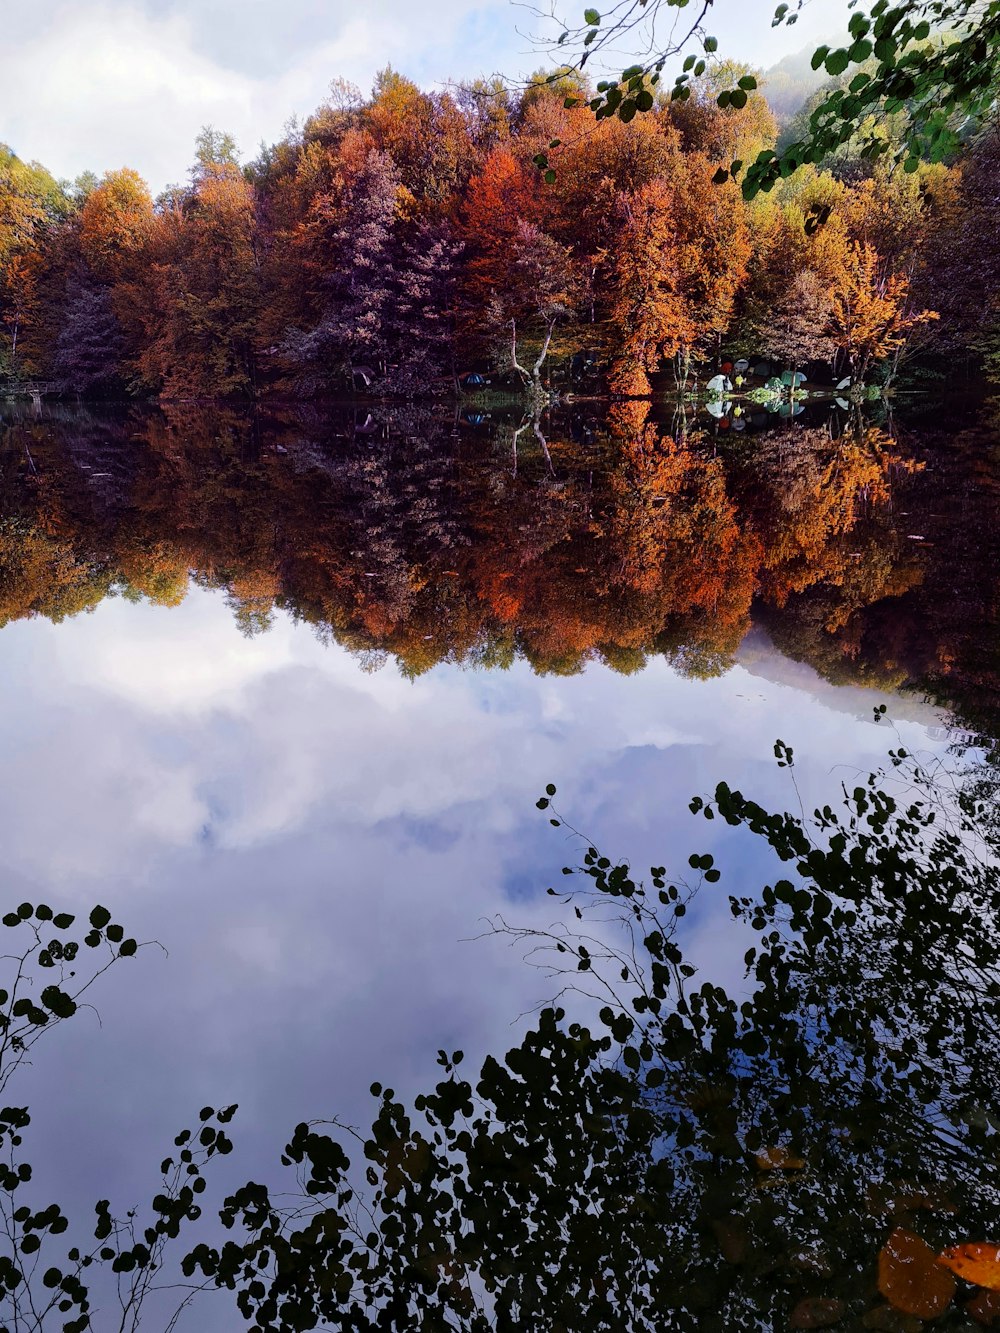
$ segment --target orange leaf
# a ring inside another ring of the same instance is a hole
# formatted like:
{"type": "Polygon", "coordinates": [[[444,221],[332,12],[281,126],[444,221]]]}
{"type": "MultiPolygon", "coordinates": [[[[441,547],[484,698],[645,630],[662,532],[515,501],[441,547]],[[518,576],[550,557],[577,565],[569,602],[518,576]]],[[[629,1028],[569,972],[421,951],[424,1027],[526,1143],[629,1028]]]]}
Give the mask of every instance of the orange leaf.
{"type": "Polygon", "coordinates": [[[1000,1292],[1000,1245],[984,1242],[963,1244],[945,1249],[939,1257],[939,1262],[967,1281],[981,1287],[1000,1292]]]}
{"type": "Polygon", "coordinates": [[[896,1228],[880,1251],[878,1267],[878,1287],[880,1292],[896,1309],[923,1319],[935,1319],[948,1307],[956,1291],[954,1278],[938,1263],[936,1254],[925,1241],[904,1228],[896,1228]]]}

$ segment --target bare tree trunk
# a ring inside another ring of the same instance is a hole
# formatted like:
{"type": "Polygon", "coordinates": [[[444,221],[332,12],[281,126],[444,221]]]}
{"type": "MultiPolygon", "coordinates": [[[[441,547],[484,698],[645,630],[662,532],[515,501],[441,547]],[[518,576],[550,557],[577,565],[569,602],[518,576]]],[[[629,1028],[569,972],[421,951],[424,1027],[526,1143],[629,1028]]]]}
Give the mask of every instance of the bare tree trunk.
{"type": "Polygon", "coordinates": [[[521,376],[525,386],[531,384],[532,378],[528,371],[518,362],[517,358],[516,335],[516,324],[513,318],[510,320],[511,330],[511,348],[510,355],[512,368],[521,376]]]}
{"type": "Polygon", "coordinates": [[[540,445],[551,475],[555,476],[555,471],[547,444],[547,442],[541,430],[537,414],[533,422],[533,431],[540,445]]]}
{"type": "Polygon", "coordinates": [[[533,381],[536,393],[541,394],[541,386],[540,379],[542,366],[546,358],[550,344],[555,322],[551,319],[548,323],[544,340],[541,350],[533,368],[533,381]]]}

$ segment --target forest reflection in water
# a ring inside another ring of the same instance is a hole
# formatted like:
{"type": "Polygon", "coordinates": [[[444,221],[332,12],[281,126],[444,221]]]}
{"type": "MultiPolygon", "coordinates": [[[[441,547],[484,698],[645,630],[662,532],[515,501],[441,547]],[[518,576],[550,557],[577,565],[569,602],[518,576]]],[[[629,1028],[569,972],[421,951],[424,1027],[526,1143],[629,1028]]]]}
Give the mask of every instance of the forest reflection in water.
{"type": "MultiPolygon", "coordinates": [[[[842,849],[827,811],[799,825],[723,791],[700,845],[717,847],[719,825],[743,826],[736,854],[744,879],[719,886],[738,898],[738,925],[754,949],[749,981],[704,979],[675,909],[711,899],[712,862],[653,871],[640,898],[634,881],[594,857],[584,861],[599,946],[587,971],[617,973],[607,912],[639,924],[637,953],[610,1024],[613,1058],[572,1031],[545,1029],[470,1080],[494,1117],[483,1134],[437,1148],[419,1116],[405,1126],[388,1098],[367,1164],[390,1243],[368,1246],[361,1227],[336,1272],[308,1263],[274,1274],[280,1244],[233,1206],[249,1273],[230,1273],[265,1327],[364,1326],[371,1301],[399,1301],[398,1327],[419,1327],[420,1310],[454,1328],[680,1329],[864,1328],[977,1327],[994,1318],[994,1305],[975,1286],[957,1287],[933,1257],[946,1246],[999,1240],[997,1167],[1000,1005],[995,866],[954,820],[996,785],[980,751],[956,789],[923,788],[938,817],[932,854],[911,798],[921,784],[907,760],[882,790],[901,799],[892,812],[866,784],[844,794],[842,849]],[[435,1199],[459,1177],[470,1184],[450,1233],[435,1199]],[[776,883],[773,860],[745,851],[754,834],[788,867],[776,883]],[[493,1284],[493,1319],[478,1322],[483,1284],[493,1284]]],[[[889,421],[821,406],[771,429],[651,420],[647,405],[623,404],[604,420],[567,412],[532,421],[401,409],[289,410],[285,419],[183,407],[158,412],[4,409],[0,450],[0,616],[66,618],[113,596],[174,606],[194,583],[223,591],[243,632],[264,635],[278,607],[372,664],[390,653],[411,676],[444,661],[502,668],[520,655],[539,672],[572,674],[594,659],[628,673],[659,654],[690,677],[725,672],[752,623],[831,680],[918,688],[952,704],[969,733],[997,735],[998,438],[984,416],[930,410],[889,421]]],[[[299,1134],[296,1160],[323,1180],[324,1192],[295,1202],[291,1231],[341,1234],[334,1150],[299,1134]]],[[[423,1102],[447,1126],[450,1104],[465,1106],[461,1067],[423,1102]]]]}
{"type": "Polygon", "coordinates": [[[540,673],[574,673],[592,658],[629,673],[659,653],[684,673],[705,676],[725,671],[752,623],[763,625],[781,650],[831,680],[891,688],[916,684],[987,726],[997,703],[995,632],[1000,546],[1000,433],[983,413],[927,406],[891,420],[827,404],[811,405],[802,417],[657,421],[646,403],[625,402],[601,414],[566,408],[531,424],[497,413],[417,408],[300,407],[266,417],[181,404],[158,412],[53,406],[0,409],[0,624],[35,613],[60,620],[114,593],[172,606],[183,599],[190,580],[223,589],[245,634],[263,632],[279,606],[373,663],[390,653],[411,676],[445,660],[500,667],[521,655],[540,673]]]}

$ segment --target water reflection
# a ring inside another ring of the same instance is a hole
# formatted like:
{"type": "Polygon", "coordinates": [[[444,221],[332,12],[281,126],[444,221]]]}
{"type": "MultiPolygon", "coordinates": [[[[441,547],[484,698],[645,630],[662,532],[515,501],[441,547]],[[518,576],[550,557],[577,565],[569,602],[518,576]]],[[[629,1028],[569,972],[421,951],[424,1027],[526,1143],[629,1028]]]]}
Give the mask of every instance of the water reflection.
{"type": "MultiPolygon", "coordinates": [[[[302,1116],[334,1114],[365,1124],[368,1082],[389,1076],[402,1097],[427,1086],[437,1047],[505,1050],[511,1021],[548,990],[511,955],[460,942],[497,909],[539,926],[552,918],[538,892],[557,877],[566,849],[531,806],[550,778],[587,834],[643,865],[706,850],[741,884],[773,878],[772,861],[721,820],[693,829],[683,802],[727,775],[774,804],[788,795],[766,758],[778,733],[813,761],[798,770],[805,809],[831,799],[842,779],[879,761],[887,739],[870,721],[875,685],[928,684],[960,702],[970,733],[988,732],[995,697],[996,495],[990,437],[978,429],[814,418],[773,434],[645,420],[627,407],[612,421],[542,421],[549,460],[521,421],[470,423],[416,413],[253,422],[223,413],[7,416],[2,443],[4,751],[0,812],[10,893],[80,906],[100,897],[140,937],[161,939],[171,956],[115,979],[100,1003],[105,1027],[76,1025],[52,1063],[28,1072],[39,1192],[87,1208],[96,1197],[142,1198],[164,1146],[197,1105],[242,1103],[232,1181],[272,1172],[278,1145],[302,1116]]],[[[797,1134],[810,1169],[763,1190],[751,1170],[745,1196],[755,1210],[746,1258],[734,1264],[739,1199],[712,1154],[712,1136],[728,1132],[726,1090],[697,1109],[698,1161],[711,1161],[730,1202],[692,1204],[681,1253],[710,1319],[720,1297],[751,1270],[758,1296],[789,1268],[770,1237],[812,1208],[813,1230],[842,1218],[846,1237],[825,1259],[843,1276],[836,1299],[869,1281],[871,1249],[894,1219],[926,1221],[919,1192],[942,1172],[910,1170],[927,1137],[906,1140],[907,1163],[881,1173],[919,1191],[860,1214],[872,1162],[901,1123],[885,1054],[861,1044],[886,1098],[864,1089],[865,1138],[823,1140],[855,1110],[833,1066],[795,1067],[796,1049],[825,1056],[816,1022],[829,991],[844,1024],[860,1027],[865,1003],[895,989],[897,1046],[923,1017],[906,987],[937,972],[959,929],[951,908],[926,968],[918,955],[928,909],[896,932],[856,931],[831,941],[802,984],[802,1004],[774,1027],[774,1051],[742,1076],[740,1112],[760,1120],[763,1147],[797,1134]],[[760,1092],[776,1076],[799,1079],[806,1093],[760,1092]]],[[[685,956],[742,1000],[746,924],[733,923],[724,892],[695,899],[682,930],[685,956]]],[[[915,694],[890,701],[907,748],[942,751],[951,739],[940,714],[915,694]]],[[[949,1069],[962,1049],[967,1008],[921,984],[920,1004],[933,1010],[949,1069]]],[[[795,1290],[821,1297],[827,1278],[806,1263],[795,1290]]],[[[982,1191],[962,1224],[986,1228],[982,1191]]],[[[696,1073],[714,1082],[731,1074],[720,1050],[718,1068],[696,1073]]],[[[958,1238],[941,1211],[933,1239],[958,1238]]],[[[227,1311],[196,1326],[230,1329],[227,1311]]]]}
{"type": "Polygon", "coordinates": [[[927,415],[908,426],[822,405],[772,429],[721,430],[718,420],[650,419],[649,405],[624,403],[603,419],[565,412],[532,423],[425,409],[293,410],[282,420],[180,407],[161,413],[90,414],[67,408],[4,418],[1,449],[0,614],[4,622],[37,613],[59,621],[113,593],[173,607],[195,583],[225,590],[239,627],[249,636],[266,630],[280,607],[374,665],[388,652],[412,677],[443,661],[502,667],[522,655],[540,672],[569,674],[595,658],[630,673],[658,654],[686,672],[704,677],[727,669],[752,622],[762,623],[787,654],[814,665],[826,678],[892,687],[915,682],[990,714],[996,703],[996,664],[992,649],[998,550],[996,437],[979,426],[927,415]]]}

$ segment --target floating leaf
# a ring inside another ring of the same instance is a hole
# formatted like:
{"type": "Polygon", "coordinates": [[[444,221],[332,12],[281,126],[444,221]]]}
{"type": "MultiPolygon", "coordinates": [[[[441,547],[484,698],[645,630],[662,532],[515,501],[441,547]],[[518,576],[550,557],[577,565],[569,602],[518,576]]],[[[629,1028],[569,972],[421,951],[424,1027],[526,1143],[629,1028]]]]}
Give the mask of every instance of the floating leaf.
{"type": "Polygon", "coordinates": [[[800,1301],[791,1312],[789,1320],[790,1327],[794,1329],[810,1329],[831,1327],[842,1319],[846,1310],[844,1301],[837,1299],[813,1297],[800,1301]]]}
{"type": "Polygon", "coordinates": [[[965,1305],[965,1311],[972,1319],[986,1327],[993,1327],[1000,1319],[1000,1292],[993,1290],[982,1290],[970,1301],[965,1305]]]}
{"type": "Polygon", "coordinates": [[[975,1285],[995,1291],[1000,1291],[1000,1245],[983,1242],[959,1244],[944,1250],[939,1257],[939,1262],[963,1279],[975,1285]]]}
{"type": "Polygon", "coordinates": [[[897,1309],[922,1319],[934,1319],[944,1312],[953,1298],[956,1288],[953,1276],[940,1265],[934,1252],[926,1242],[905,1228],[896,1228],[880,1251],[878,1266],[878,1290],[897,1309]]]}

